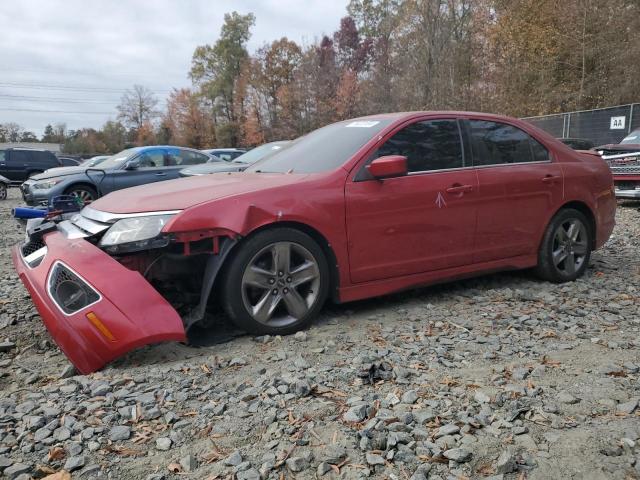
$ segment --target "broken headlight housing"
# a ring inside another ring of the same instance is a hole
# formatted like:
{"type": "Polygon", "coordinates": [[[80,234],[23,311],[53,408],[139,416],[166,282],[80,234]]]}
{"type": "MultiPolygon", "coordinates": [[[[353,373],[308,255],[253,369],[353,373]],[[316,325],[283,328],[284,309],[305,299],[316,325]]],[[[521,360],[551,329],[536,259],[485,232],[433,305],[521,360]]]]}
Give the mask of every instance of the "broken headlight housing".
{"type": "Polygon", "coordinates": [[[116,254],[164,247],[169,244],[169,237],[161,234],[163,228],[173,216],[171,213],[166,215],[154,215],[126,218],[119,220],[108,229],[99,242],[99,246],[109,253],[116,254]]]}

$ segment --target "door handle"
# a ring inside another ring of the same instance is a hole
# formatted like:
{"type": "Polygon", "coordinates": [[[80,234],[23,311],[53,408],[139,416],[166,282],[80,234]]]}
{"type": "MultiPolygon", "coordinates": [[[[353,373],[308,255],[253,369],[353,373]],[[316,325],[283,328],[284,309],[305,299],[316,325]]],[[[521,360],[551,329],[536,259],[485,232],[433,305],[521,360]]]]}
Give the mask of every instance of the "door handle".
{"type": "Polygon", "coordinates": [[[167,173],[165,172],[159,172],[154,174],[156,175],[154,176],[167,176],[167,173]]]}
{"type": "Polygon", "coordinates": [[[560,180],[560,178],[559,176],[549,175],[551,174],[547,175],[541,180],[545,183],[550,184],[556,183],[555,182],[560,180]]]}
{"type": "Polygon", "coordinates": [[[454,184],[446,189],[446,192],[452,194],[457,194],[469,192],[473,191],[473,187],[472,185],[468,185],[454,184]]]}

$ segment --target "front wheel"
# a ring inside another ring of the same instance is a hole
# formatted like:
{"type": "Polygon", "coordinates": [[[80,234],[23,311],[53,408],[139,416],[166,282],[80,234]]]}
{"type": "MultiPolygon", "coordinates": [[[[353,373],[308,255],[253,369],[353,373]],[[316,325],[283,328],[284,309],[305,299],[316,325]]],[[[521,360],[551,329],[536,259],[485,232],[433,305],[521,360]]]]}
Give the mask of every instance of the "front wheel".
{"type": "Polygon", "coordinates": [[[98,197],[97,191],[93,188],[85,185],[79,185],[68,188],[64,194],[72,196],[82,201],[83,205],[91,202],[97,199],[98,197]]]}
{"type": "Polygon", "coordinates": [[[329,271],[323,251],[315,241],[305,233],[289,228],[262,231],[242,244],[226,270],[223,291],[223,303],[233,322],[240,328],[250,333],[259,334],[289,334],[308,326],[324,304],[329,290],[329,271]]]}
{"type": "Polygon", "coordinates": [[[3,183],[0,183],[0,200],[5,200],[7,197],[7,185],[3,183]]]}
{"type": "Polygon", "coordinates": [[[593,242],[589,222],[584,214],[578,210],[566,208],[562,210],[555,215],[549,224],[543,238],[538,256],[537,272],[540,277],[546,280],[558,283],[572,281],[582,276],[588,267],[591,252],[593,248],[593,242]]]}

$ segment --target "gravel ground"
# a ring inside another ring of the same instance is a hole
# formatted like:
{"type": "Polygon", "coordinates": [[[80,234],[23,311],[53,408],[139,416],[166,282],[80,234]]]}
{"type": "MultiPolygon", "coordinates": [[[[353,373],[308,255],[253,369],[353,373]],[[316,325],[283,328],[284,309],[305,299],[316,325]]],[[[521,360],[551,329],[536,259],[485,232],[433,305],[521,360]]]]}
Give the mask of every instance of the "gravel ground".
{"type": "Polygon", "coordinates": [[[540,282],[527,272],[501,274],[340,306],[327,306],[312,329],[289,337],[235,337],[223,343],[205,340],[200,348],[171,344],[143,348],[94,375],[78,377],[48,335],[11,265],[9,248],[24,235],[10,218],[10,208],[20,202],[16,190],[0,207],[0,476],[11,478],[50,477],[57,479],[77,478],[150,479],[191,478],[282,479],[286,478],[495,479],[640,479],[640,396],[639,369],[640,213],[637,203],[620,204],[617,228],[606,247],[593,255],[591,267],[583,279],[563,286],[540,282]]]}

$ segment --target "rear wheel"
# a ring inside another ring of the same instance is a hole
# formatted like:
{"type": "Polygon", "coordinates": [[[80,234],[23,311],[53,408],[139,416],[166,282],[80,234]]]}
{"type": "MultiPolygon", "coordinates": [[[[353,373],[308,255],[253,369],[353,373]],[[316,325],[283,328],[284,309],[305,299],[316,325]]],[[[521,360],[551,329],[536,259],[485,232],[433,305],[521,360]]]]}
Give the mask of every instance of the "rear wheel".
{"type": "Polygon", "coordinates": [[[86,185],[78,185],[68,188],[64,194],[72,196],[81,200],[83,204],[89,203],[97,199],[98,197],[97,191],[93,188],[86,185]]]}
{"type": "Polygon", "coordinates": [[[590,223],[584,214],[578,210],[566,208],[556,214],[549,224],[543,238],[538,257],[537,273],[543,279],[558,283],[572,281],[583,275],[588,266],[591,252],[593,248],[592,235],[590,229],[590,223]]]}
{"type": "Polygon", "coordinates": [[[329,287],[329,271],[323,251],[313,239],[304,233],[294,229],[282,228],[260,232],[243,244],[228,266],[224,280],[223,301],[226,310],[236,325],[247,332],[259,334],[288,334],[307,327],[320,310],[326,299],[329,287]]]}
{"type": "Polygon", "coordinates": [[[3,183],[0,183],[0,200],[5,200],[7,197],[7,185],[3,183]]]}

